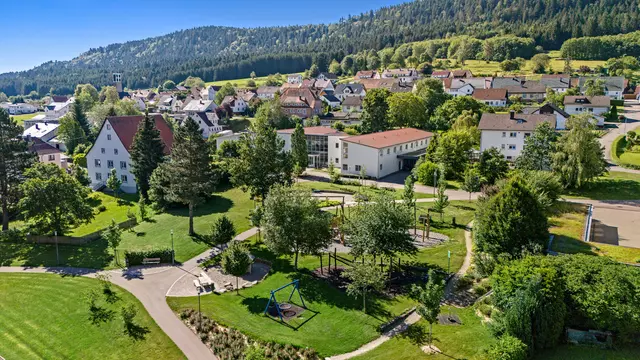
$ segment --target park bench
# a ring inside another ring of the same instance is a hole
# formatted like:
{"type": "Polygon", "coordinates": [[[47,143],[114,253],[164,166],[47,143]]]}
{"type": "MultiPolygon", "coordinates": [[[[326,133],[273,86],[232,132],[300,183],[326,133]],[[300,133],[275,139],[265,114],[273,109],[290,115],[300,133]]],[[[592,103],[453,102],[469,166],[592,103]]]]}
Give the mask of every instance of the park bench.
{"type": "Polygon", "coordinates": [[[201,272],[201,274],[198,278],[199,281],[202,286],[209,286],[213,285],[213,281],[211,279],[205,272],[201,272]]]}
{"type": "Polygon", "coordinates": [[[159,258],[144,258],[142,262],[143,265],[160,264],[161,259],[159,258]]]}

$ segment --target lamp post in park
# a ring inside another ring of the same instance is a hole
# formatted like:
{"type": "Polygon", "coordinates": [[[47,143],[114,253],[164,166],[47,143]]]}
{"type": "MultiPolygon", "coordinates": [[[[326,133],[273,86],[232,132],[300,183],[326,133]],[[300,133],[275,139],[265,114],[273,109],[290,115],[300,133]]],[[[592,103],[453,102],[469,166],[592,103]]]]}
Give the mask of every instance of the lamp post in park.
{"type": "Polygon", "coordinates": [[[58,230],[54,231],[54,235],[56,247],[56,257],[57,265],[59,265],[59,255],[58,244],[57,235],[57,231],[58,230]]]}
{"type": "Polygon", "coordinates": [[[174,247],[174,241],[173,237],[174,233],[173,229],[171,229],[171,236],[172,252],[172,266],[174,266],[174,260],[175,256],[174,247]]]}

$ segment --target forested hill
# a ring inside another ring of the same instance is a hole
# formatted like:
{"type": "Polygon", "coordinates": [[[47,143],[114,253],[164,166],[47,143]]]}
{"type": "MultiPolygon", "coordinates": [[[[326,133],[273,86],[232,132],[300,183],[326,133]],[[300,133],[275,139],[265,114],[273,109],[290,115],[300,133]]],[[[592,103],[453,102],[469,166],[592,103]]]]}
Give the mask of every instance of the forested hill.
{"type": "Polygon", "coordinates": [[[339,60],[345,55],[365,49],[379,49],[413,41],[440,38],[456,34],[469,34],[480,39],[507,33],[532,38],[545,49],[558,49],[568,38],[624,33],[640,29],[640,17],[637,0],[419,0],[341,19],[338,23],[281,27],[241,28],[210,26],[180,31],[162,36],[92,49],[69,61],[48,62],[31,70],[17,73],[0,74],[0,90],[8,95],[26,94],[34,90],[43,95],[53,86],[57,93],[69,93],[77,83],[89,82],[98,86],[106,84],[110,72],[123,72],[127,87],[134,88],[154,86],[167,79],[181,81],[189,75],[201,76],[206,81],[248,76],[252,70],[261,75],[278,72],[284,73],[305,70],[313,60],[313,56],[322,53],[339,60]]]}

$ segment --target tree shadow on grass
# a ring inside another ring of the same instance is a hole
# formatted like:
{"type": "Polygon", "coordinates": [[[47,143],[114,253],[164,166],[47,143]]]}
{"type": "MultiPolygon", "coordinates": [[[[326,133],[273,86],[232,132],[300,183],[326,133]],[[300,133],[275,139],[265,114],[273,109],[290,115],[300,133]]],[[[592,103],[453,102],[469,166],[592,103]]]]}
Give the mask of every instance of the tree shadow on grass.
{"type": "MultiPolygon", "coordinates": [[[[231,199],[217,195],[215,195],[206,202],[195,207],[194,212],[194,218],[205,216],[217,213],[224,213],[229,211],[233,207],[234,203],[231,199]]],[[[189,217],[189,211],[187,206],[182,206],[167,210],[166,212],[174,216],[185,217],[189,217]]]]}
{"type": "Polygon", "coordinates": [[[15,262],[19,262],[26,267],[50,267],[65,266],[83,268],[101,269],[109,265],[113,259],[113,255],[108,252],[108,247],[106,242],[102,240],[97,240],[90,243],[81,245],[58,245],[59,264],[57,260],[56,249],[56,245],[46,244],[22,243],[0,243],[0,265],[4,266],[8,266],[15,262]]]}
{"type": "Polygon", "coordinates": [[[580,196],[590,198],[596,200],[628,200],[626,199],[636,200],[640,199],[640,181],[622,179],[606,178],[600,178],[580,189],[568,191],[568,195],[575,196],[580,196]],[[615,192],[611,190],[615,188],[615,192]]]}
{"type": "Polygon", "coordinates": [[[413,345],[420,346],[427,344],[428,340],[428,331],[425,327],[420,324],[413,324],[408,327],[406,331],[400,334],[401,337],[409,340],[413,345]]]}
{"type": "Polygon", "coordinates": [[[146,336],[150,331],[148,327],[137,324],[133,322],[125,324],[125,328],[124,333],[132,339],[132,340],[137,341],[143,340],[147,337],[146,336]]]}

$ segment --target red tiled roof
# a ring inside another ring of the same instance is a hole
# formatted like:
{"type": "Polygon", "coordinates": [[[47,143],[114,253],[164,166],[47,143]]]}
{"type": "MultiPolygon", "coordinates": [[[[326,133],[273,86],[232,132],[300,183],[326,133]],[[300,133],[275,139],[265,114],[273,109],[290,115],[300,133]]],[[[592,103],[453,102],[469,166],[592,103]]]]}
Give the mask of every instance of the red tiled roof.
{"type": "Polygon", "coordinates": [[[345,141],[375,148],[382,148],[414,141],[434,136],[433,133],[413,128],[403,128],[405,129],[400,129],[381,132],[364,135],[354,136],[342,139],[345,141]]]}
{"type": "MultiPolygon", "coordinates": [[[[128,151],[129,151],[136,133],[140,124],[144,118],[144,115],[135,115],[131,116],[122,116],[108,117],[107,119],[116,133],[120,140],[128,151]]],[[[156,128],[160,131],[160,137],[165,146],[164,153],[168,155],[171,151],[173,140],[173,134],[169,126],[160,114],[151,114],[155,121],[156,128]]]]}
{"type": "Polygon", "coordinates": [[[39,155],[44,155],[51,154],[62,153],[62,151],[38,138],[32,138],[32,142],[29,146],[29,151],[36,153],[39,155]]]}
{"type": "MultiPolygon", "coordinates": [[[[315,126],[311,127],[305,127],[304,130],[305,135],[346,135],[346,134],[330,127],[324,126],[315,126]]],[[[287,134],[292,134],[295,129],[292,128],[288,129],[277,130],[278,133],[287,134]]]]}

